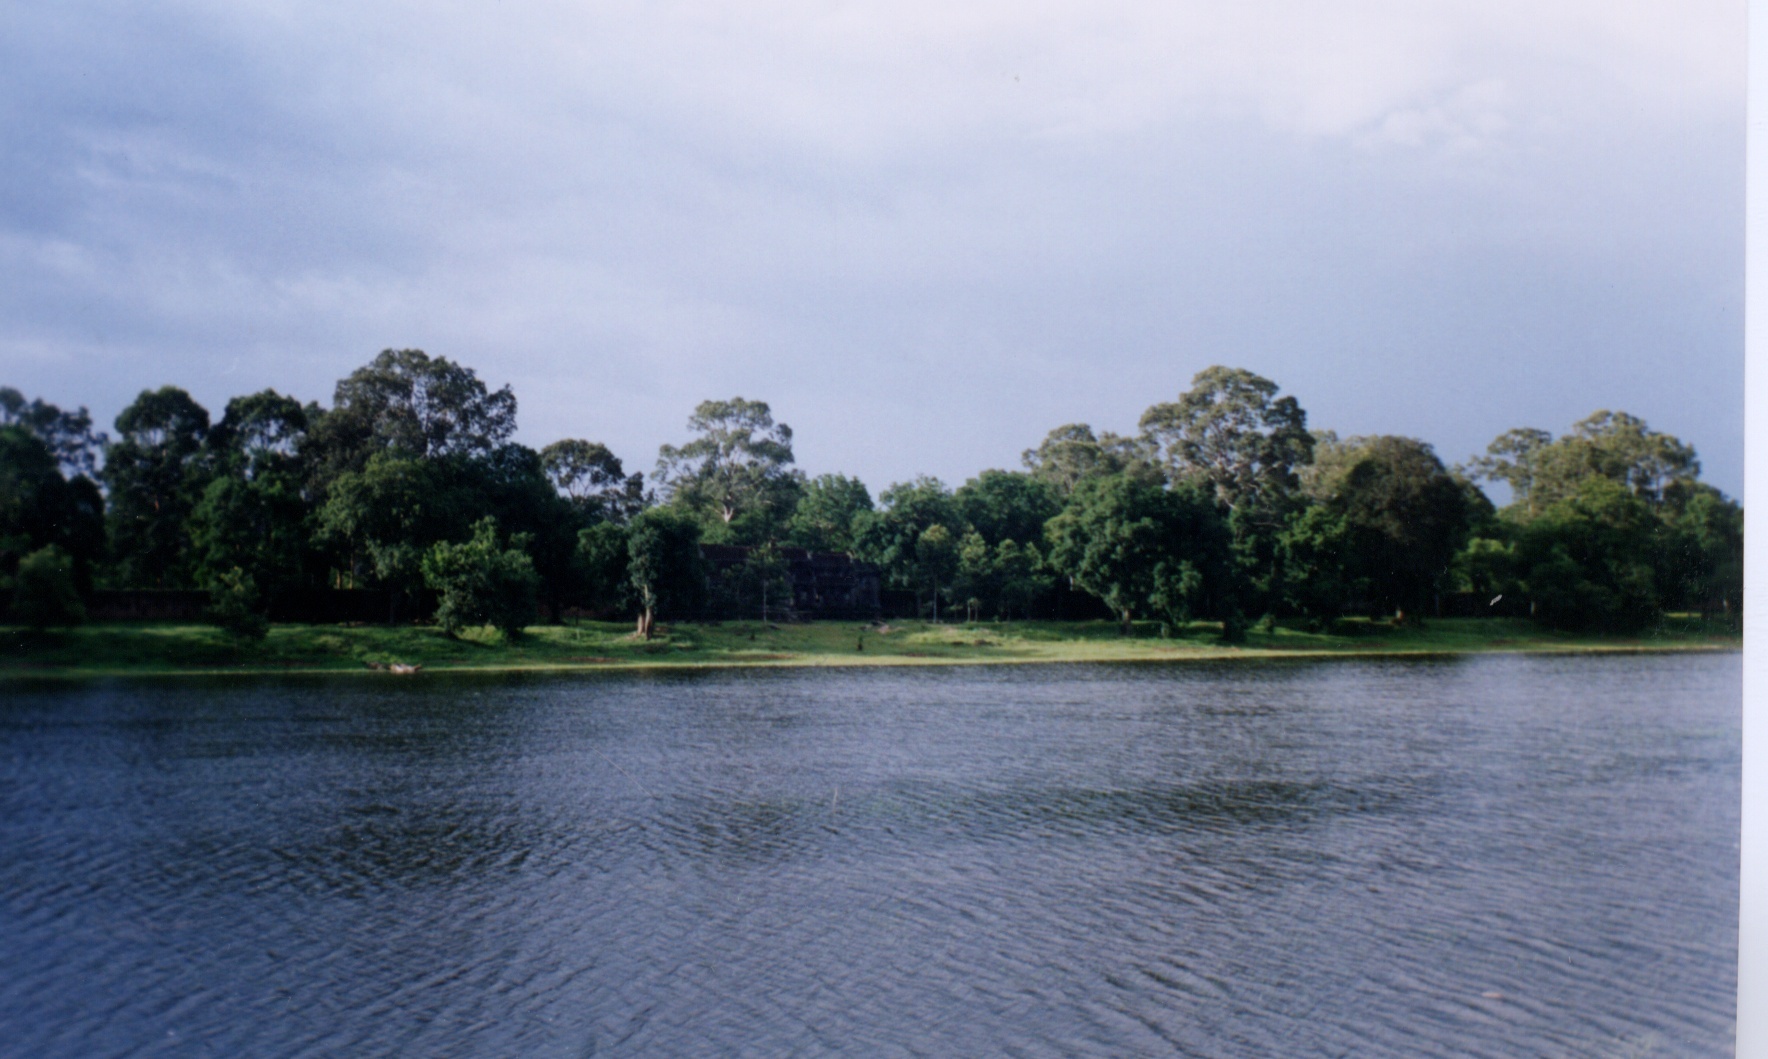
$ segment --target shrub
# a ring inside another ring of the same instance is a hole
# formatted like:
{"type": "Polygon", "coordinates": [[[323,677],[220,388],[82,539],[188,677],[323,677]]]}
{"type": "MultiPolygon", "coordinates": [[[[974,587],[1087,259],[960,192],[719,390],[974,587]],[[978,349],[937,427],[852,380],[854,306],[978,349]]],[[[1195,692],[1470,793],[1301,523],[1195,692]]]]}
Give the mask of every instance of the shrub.
{"type": "Polygon", "coordinates": [[[205,613],[207,620],[235,638],[247,641],[260,641],[266,637],[268,630],[268,619],[261,607],[261,596],[252,576],[236,565],[210,578],[208,588],[211,602],[205,613]]]}
{"type": "Polygon", "coordinates": [[[509,640],[521,637],[523,629],[538,618],[538,577],[530,557],[520,548],[522,534],[510,543],[518,546],[505,549],[497,544],[495,518],[487,517],[475,524],[472,539],[459,544],[445,542],[434,545],[421,561],[425,582],[440,596],[435,618],[449,635],[469,626],[490,625],[502,631],[509,640]]]}
{"type": "Polygon", "coordinates": [[[21,559],[14,580],[14,590],[11,607],[14,619],[38,630],[56,626],[70,626],[85,621],[85,610],[75,587],[72,556],[59,546],[50,545],[30,553],[21,559]]]}

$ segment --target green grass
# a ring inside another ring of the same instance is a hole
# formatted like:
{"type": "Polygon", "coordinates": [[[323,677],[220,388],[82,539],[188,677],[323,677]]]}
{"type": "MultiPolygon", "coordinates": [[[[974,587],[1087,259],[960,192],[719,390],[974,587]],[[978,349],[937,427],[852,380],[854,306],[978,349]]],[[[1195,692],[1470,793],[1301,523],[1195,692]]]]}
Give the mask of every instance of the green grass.
{"type": "Polygon", "coordinates": [[[1518,618],[1432,619],[1421,630],[1356,619],[1339,622],[1330,633],[1309,632],[1298,625],[1280,624],[1269,633],[1253,629],[1243,645],[1222,645],[1214,623],[1196,623],[1165,639],[1157,623],[1138,623],[1128,637],[1111,621],[948,624],[893,622],[882,630],[853,621],[774,625],[752,621],[664,626],[663,634],[648,642],[632,638],[630,624],[592,623],[534,627],[519,641],[505,642],[498,633],[479,629],[452,639],[431,626],[278,625],[258,644],[241,644],[207,625],[138,622],[97,624],[44,634],[0,626],[0,677],[237,672],[374,672],[368,663],[421,664],[426,671],[620,668],[725,665],[894,665],[1433,654],[1738,649],[1741,635],[1687,615],[1667,617],[1658,628],[1633,636],[1555,633],[1518,618]]]}

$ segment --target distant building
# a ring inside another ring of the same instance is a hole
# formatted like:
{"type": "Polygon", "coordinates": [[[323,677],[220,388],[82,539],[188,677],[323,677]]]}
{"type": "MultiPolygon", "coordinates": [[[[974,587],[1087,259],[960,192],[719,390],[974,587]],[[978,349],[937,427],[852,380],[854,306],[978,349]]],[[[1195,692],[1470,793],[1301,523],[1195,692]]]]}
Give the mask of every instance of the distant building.
{"type": "MultiPolygon", "coordinates": [[[[846,553],[815,552],[799,548],[777,548],[786,565],[785,578],[790,586],[790,600],[770,601],[770,612],[777,606],[782,617],[792,620],[872,620],[881,614],[881,573],[875,565],[861,562],[846,553]]],[[[752,549],[746,546],[701,544],[701,555],[707,561],[713,585],[731,580],[748,559],[752,549]]],[[[732,617],[753,617],[760,612],[757,605],[755,614],[726,614],[732,617]]]]}

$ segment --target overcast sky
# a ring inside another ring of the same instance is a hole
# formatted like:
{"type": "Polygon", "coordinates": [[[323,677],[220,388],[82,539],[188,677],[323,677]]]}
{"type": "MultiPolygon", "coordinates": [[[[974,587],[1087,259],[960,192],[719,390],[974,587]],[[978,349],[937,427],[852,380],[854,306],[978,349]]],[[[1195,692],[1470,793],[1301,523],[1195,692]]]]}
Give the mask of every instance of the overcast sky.
{"type": "Polygon", "coordinates": [[[419,347],[516,390],[524,442],[590,437],[645,471],[701,398],[765,399],[796,432],[800,467],[857,474],[875,490],[922,472],[957,483],[988,466],[1011,466],[1052,427],[1079,420],[1122,432],[1211,363],[1252,368],[1299,398],[1315,428],[1420,436],[1456,463],[1516,425],[1562,431],[1595,408],[1625,409],[1697,446],[1710,482],[1741,492],[1744,3],[1300,0],[1197,3],[593,3],[61,2],[0,8],[0,381],[109,421],[141,388],[178,383],[218,414],[227,397],[268,387],[329,404],[333,382],[386,347],[419,347]]]}

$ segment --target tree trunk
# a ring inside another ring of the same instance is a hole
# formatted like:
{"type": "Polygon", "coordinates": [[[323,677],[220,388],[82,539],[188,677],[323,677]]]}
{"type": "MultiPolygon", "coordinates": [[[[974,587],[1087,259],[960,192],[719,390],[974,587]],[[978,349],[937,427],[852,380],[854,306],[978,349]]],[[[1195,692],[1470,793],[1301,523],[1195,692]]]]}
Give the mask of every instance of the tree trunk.
{"type": "Polygon", "coordinates": [[[642,609],[637,620],[637,635],[644,639],[648,640],[652,638],[654,625],[654,610],[648,606],[642,609]]]}
{"type": "Polygon", "coordinates": [[[1121,635],[1126,636],[1131,636],[1133,632],[1132,619],[1132,611],[1125,608],[1122,612],[1120,628],[1121,635]]]}

